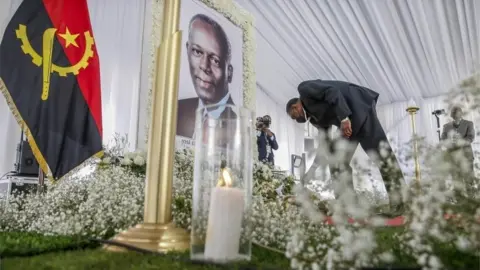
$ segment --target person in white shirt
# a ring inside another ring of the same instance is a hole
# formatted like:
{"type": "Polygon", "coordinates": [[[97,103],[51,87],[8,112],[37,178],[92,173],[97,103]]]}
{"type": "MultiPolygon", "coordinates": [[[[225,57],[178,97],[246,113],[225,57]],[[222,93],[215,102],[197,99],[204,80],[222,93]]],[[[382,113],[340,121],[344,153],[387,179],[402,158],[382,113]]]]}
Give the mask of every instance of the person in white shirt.
{"type": "Polygon", "coordinates": [[[458,152],[463,158],[459,160],[453,160],[454,168],[459,168],[459,172],[452,172],[452,175],[462,178],[465,182],[467,195],[473,198],[476,192],[475,183],[476,179],[474,173],[474,152],[471,144],[474,140],[475,136],[474,122],[463,119],[463,110],[458,106],[454,106],[451,111],[451,116],[453,121],[446,123],[443,127],[441,138],[442,141],[450,140],[452,143],[449,147],[448,151],[452,153],[456,157],[458,152]]]}

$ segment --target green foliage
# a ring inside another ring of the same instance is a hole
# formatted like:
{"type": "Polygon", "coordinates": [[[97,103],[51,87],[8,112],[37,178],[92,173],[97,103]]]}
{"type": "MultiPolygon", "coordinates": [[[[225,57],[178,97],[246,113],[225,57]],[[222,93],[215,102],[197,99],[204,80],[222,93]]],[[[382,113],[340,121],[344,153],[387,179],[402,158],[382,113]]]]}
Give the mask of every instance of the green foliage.
{"type": "MultiPolygon", "coordinates": [[[[7,269],[37,270],[46,269],[100,269],[104,270],[109,269],[121,270],[132,269],[219,269],[212,266],[204,266],[194,265],[188,262],[189,253],[171,253],[165,256],[151,255],[145,255],[131,252],[123,253],[113,253],[98,249],[98,244],[81,237],[53,236],[46,236],[30,233],[0,232],[0,256],[2,260],[0,265],[7,269]]],[[[389,264],[380,266],[415,267],[417,264],[414,258],[404,249],[396,236],[403,233],[404,228],[378,228],[375,234],[378,245],[375,251],[376,255],[388,251],[396,258],[389,264]]],[[[446,243],[438,242],[434,247],[436,253],[446,264],[446,269],[480,269],[480,256],[470,253],[459,251],[453,243],[446,243]]],[[[272,267],[269,269],[288,269],[289,261],[281,254],[254,246],[250,265],[254,265],[258,267],[272,267]]],[[[237,269],[233,267],[229,269],[237,269]]]]}
{"type": "MultiPolygon", "coordinates": [[[[79,237],[59,236],[45,236],[40,234],[17,232],[0,232],[0,257],[29,256],[50,252],[61,250],[67,250],[89,248],[98,246],[96,244],[79,237]]],[[[15,269],[21,269],[20,267],[15,269]]]]}
{"type": "MultiPolygon", "coordinates": [[[[90,242],[82,238],[55,236],[44,236],[35,234],[23,233],[0,233],[0,255],[3,259],[0,263],[0,269],[7,269],[37,270],[48,269],[65,269],[74,270],[78,269],[101,270],[115,269],[116,270],[139,269],[163,269],[167,270],[182,269],[196,269],[200,270],[213,269],[222,269],[217,267],[204,265],[198,265],[188,262],[189,256],[189,252],[173,252],[166,255],[147,255],[131,252],[123,253],[109,252],[98,248],[97,242],[90,242]],[[39,254],[43,254],[39,256],[25,257],[39,254]]],[[[273,269],[288,269],[289,262],[283,255],[258,247],[253,248],[251,265],[259,266],[261,268],[270,266],[273,261],[274,263],[273,269]]],[[[228,268],[231,269],[245,269],[241,263],[228,268]]]]}

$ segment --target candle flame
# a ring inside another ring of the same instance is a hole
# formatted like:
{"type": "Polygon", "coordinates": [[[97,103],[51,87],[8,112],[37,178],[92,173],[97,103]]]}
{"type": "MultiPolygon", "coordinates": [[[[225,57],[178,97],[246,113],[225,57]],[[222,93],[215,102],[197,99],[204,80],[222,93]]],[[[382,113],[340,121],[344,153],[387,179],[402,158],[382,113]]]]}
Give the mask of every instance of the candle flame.
{"type": "Polygon", "coordinates": [[[222,172],[222,177],[224,181],[225,185],[225,186],[230,187],[232,184],[232,179],[230,174],[227,169],[223,169],[222,172]]]}
{"type": "Polygon", "coordinates": [[[222,168],[220,171],[220,173],[217,185],[219,187],[223,186],[230,187],[232,184],[232,178],[228,169],[226,168],[222,168]]]}

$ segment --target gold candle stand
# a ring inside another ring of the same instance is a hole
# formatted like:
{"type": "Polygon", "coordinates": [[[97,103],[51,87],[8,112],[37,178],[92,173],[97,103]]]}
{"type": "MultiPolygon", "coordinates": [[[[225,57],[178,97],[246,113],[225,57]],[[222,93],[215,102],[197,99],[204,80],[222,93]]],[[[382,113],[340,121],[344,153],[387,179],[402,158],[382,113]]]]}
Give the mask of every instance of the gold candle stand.
{"type": "Polygon", "coordinates": [[[416,130],[416,123],[415,125],[416,119],[416,114],[420,109],[419,107],[415,106],[410,106],[405,110],[410,114],[411,120],[412,129],[413,145],[413,151],[415,166],[415,172],[416,186],[418,190],[420,187],[420,182],[421,176],[420,165],[419,161],[418,146],[416,130]]]}
{"type": "MultiPolygon", "coordinates": [[[[157,49],[155,80],[152,96],[152,113],[149,134],[145,194],[144,213],[144,222],[116,235],[112,240],[125,244],[152,251],[165,252],[174,250],[181,251],[189,249],[190,245],[190,235],[186,230],[178,228],[172,223],[171,207],[172,201],[173,169],[177,114],[178,83],[179,79],[181,44],[182,34],[179,29],[180,9],[180,0],[165,0],[164,5],[162,39],[161,46],[157,49]]],[[[111,251],[127,251],[123,248],[108,245],[104,248],[111,251]]]]}

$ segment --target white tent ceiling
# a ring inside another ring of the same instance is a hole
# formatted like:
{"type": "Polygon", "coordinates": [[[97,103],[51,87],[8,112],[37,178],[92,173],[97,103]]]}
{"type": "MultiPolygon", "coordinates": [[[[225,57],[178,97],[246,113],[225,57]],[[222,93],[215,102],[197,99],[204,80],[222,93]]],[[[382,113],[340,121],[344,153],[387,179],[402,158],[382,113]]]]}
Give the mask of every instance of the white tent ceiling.
{"type": "Polygon", "coordinates": [[[461,80],[478,70],[480,58],[480,0],[283,0],[235,0],[254,15],[257,31],[257,81],[274,98],[281,103],[296,95],[296,87],[301,80],[316,79],[333,79],[350,81],[370,87],[381,94],[379,102],[384,104],[416,98],[437,96],[446,92],[461,80]]]}

